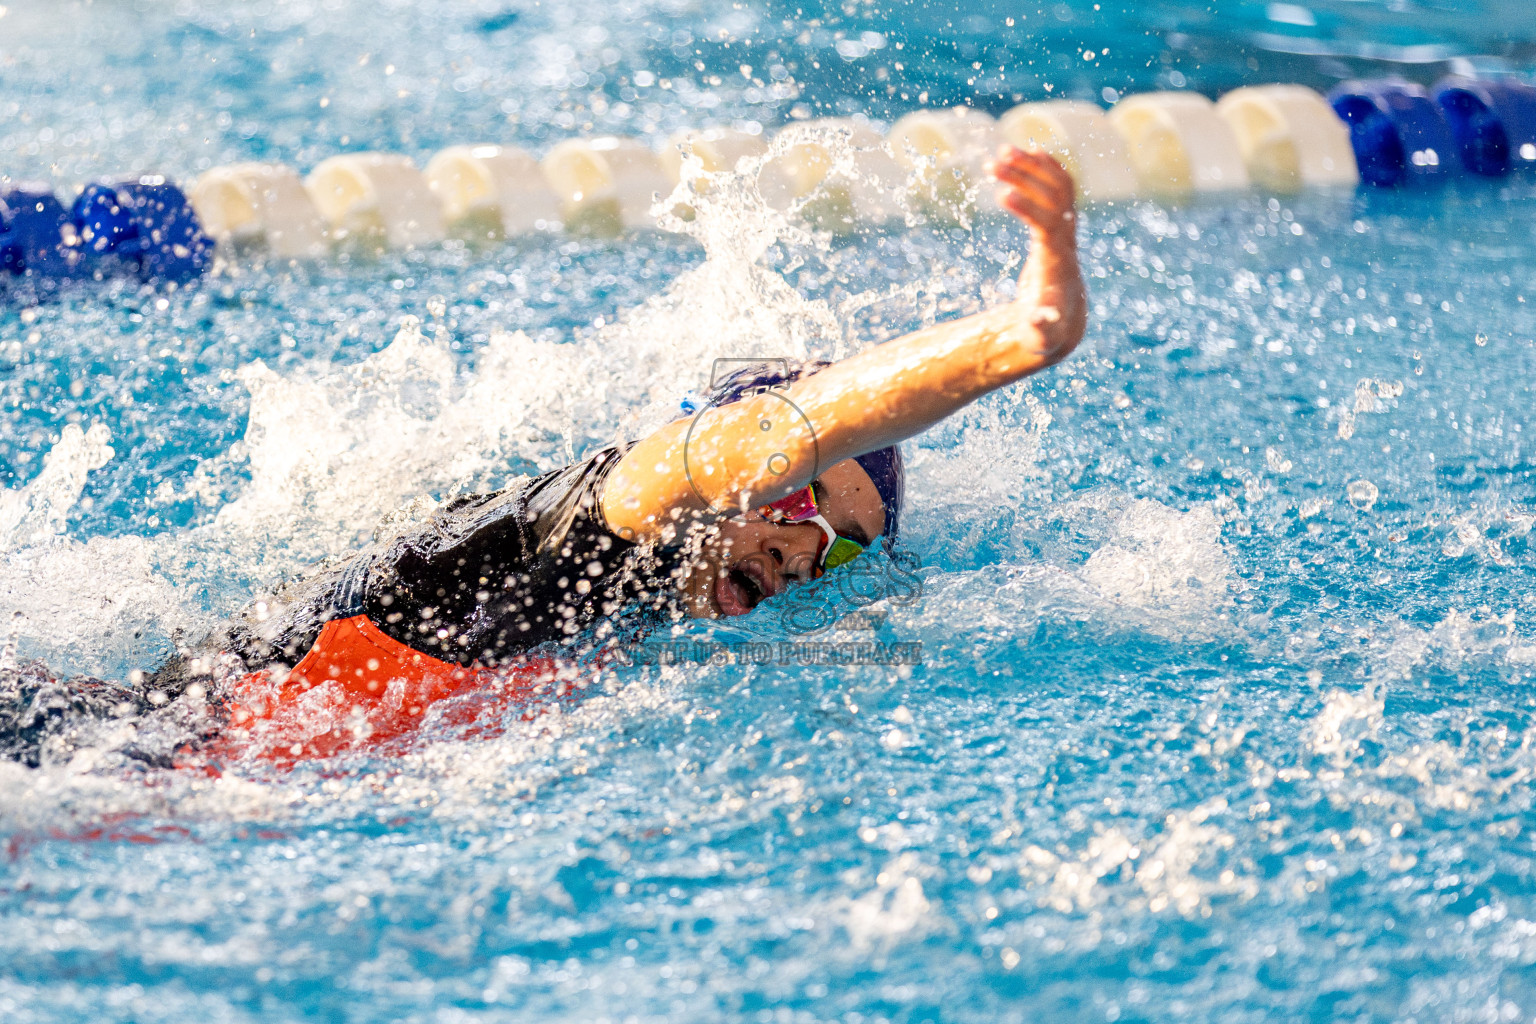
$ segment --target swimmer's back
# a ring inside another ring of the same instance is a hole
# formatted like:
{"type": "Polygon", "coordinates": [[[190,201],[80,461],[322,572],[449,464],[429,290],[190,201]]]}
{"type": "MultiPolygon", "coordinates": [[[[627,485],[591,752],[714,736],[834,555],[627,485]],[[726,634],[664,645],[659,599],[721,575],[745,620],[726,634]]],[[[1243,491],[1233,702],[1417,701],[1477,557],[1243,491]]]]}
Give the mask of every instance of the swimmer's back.
{"type": "Polygon", "coordinates": [[[328,622],[363,614],[386,635],[413,649],[452,664],[492,667],[518,659],[535,648],[568,648],[583,641],[583,631],[600,618],[622,617],[627,608],[648,619],[671,605],[670,560],[618,537],[603,520],[599,498],[604,482],[624,451],[608,447],[575,464],[499,492],[454,497],[425,522],[252,604],[227,629],[204,645],[200,658],[175,657],[153,676],[151,685],[180,691],[187,676],[208,673],[218,655],[238,657],[245,672],[298,663],[313,646],[328,622]]]}

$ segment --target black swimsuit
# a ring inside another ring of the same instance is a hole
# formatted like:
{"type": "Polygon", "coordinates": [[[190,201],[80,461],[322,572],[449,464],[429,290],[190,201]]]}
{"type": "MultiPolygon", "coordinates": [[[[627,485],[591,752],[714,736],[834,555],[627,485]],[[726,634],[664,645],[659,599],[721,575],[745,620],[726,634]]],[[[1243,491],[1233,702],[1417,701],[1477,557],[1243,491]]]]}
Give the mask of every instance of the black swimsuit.
{"type": "Polygon", "coordinates": [[[599,503],[604,483],[627,449],[607,448],[581,462],[500,492],[454,498],[420,525],[282,591],[272,599],[252,605],[215,643],[219,651],[238,656],[249,669],[300,661],[328,621],[362,614],[399,643],[447,662],[495,667],[544,644],[555,650],[587,649],[616,642],[677,611],[675,570],[678,553],[625,541],[608,528],[599,503]]]}

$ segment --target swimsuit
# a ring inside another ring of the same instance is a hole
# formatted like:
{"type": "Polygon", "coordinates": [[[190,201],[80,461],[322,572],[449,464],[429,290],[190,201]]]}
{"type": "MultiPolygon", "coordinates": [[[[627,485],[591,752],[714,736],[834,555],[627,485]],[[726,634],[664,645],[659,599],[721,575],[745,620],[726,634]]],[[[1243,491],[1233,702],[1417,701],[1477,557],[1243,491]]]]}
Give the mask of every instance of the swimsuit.
{"type": "Polygon", "coordinates": [[[507,709],[522,708],[526,718],[541,691],[553,693],[553,684],[563,676],[556,658],[532,658],[496,669],[455,665],[408,648],[377,628],[365,615],[328,621],[309,651],[290,672],[263,670],[236,678],[225,693],[226,729],[199,753],[216,757],[254,756],[283,763],[326,757],[352,750],[375,749],[418,729],[438,701],[472,695],[477,699],[459,704],[448,714],[434,716],[445,724],[483,736],[496,734],[507,709]]]}
{"type": "Polygon", "coordinates": [[[174,658],[148,684],[173,695],[222,658],[238,658],[238,670],[207,686],[227,714],[227,728],[200,749],[206,753],[287,761],[378,747],[417,729],[437,703],[455,697],[450,724],[489,729],[487,709],[529,708],[543,692],[552,697],[573,668],[654,624],[658,615],[677,612],[672,568],[677,558],[621,539],[608,528],[599,508],[602,484],[625,451],[609,447],[578,463],[503,492],[454,498],[426,522],[249,608],[198,660],[174,658]]]}

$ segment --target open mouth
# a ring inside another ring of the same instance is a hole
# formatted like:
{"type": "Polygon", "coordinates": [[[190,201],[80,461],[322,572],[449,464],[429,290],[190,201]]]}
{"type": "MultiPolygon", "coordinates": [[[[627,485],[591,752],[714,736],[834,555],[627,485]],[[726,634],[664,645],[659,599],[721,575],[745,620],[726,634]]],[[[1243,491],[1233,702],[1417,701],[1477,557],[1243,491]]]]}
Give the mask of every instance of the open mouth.
{"type": "Polygon", "coordinates": [[[749,608],[754,608],[767,596],[757,580],[753,575],[740,568],[732,568],[729,573],[735,583],[745,591],[746,599],[749,608]]]}
{"type": "Polygon", "coordinates": [[[740,568],[732,568],[717,577],[715,588],[716,603],[724,615],[731,616],[746,614],[755,608],[767,595],[758,580],[750,573],[740,568]]]}

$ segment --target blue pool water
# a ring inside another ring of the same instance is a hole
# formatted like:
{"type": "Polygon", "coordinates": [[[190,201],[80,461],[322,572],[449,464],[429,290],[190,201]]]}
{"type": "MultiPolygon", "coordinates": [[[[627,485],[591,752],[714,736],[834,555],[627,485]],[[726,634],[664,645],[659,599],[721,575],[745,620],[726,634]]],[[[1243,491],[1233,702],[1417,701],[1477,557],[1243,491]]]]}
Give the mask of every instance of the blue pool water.
{"type": "MultiPolygon", "coordinates": [[[[908,445],[911,504],[903,543],[921,565],[918,600],[892,605],[875,638],[923,645],[919,666],[682,665],[613,667],[578,701],[484,741],[433,729],[399,755],[207,775],[147,769],[122,755],[133,725],[102,727],[40,770],[0,762],[0,1016],[13,1021],[134,1021],[1507,1021],[1536,1019],[1536,734],[1531,377],[1536,374],[1536,183],[1518,180],[1436,193],[1265,195],[1087,210],[1082,245],[1094,309],[1088,340],[1066,365],[992,398],[908,445]]],[[[738,182],[684,236],[650,232],[614,242],[551,236],[293,268],[233,265],[186,293],[83,290],[36,309],[0,309],[0,605],[23,658],[117,678],[156,661],[283,576],[354,546],[415,500],[505,483],[665,418],[718,355],[842,353],[1007,297],[1024,232],[994,216],[968,231],[911,226],[828,243],[763,220],[738,182]]],[[[1520,4],[1072,5],[1013,9],[702,3],[557,6],[487,0],[9,3],[0,17],[0,147],[11,173],[67,181],[150,166],[181,177],[236,158],[278,158],[305,167],[338,150],[373,146],[424,156],[442,144],[497,139],[539,148],[589,127],[657,137],[686,124],[785,124],[803,111],[889,114],[970,95],[993,111],[1056,86],[1070,94],[1286,79],[1322,86],[1349,71],[1399,69],[1425,80],[1456,62],[1529,72],[1536,25],[1520,4]]],[[[779,642],[793,636],[770,605],[741,623],[690,627],[683,640],[779,642]]]]}

